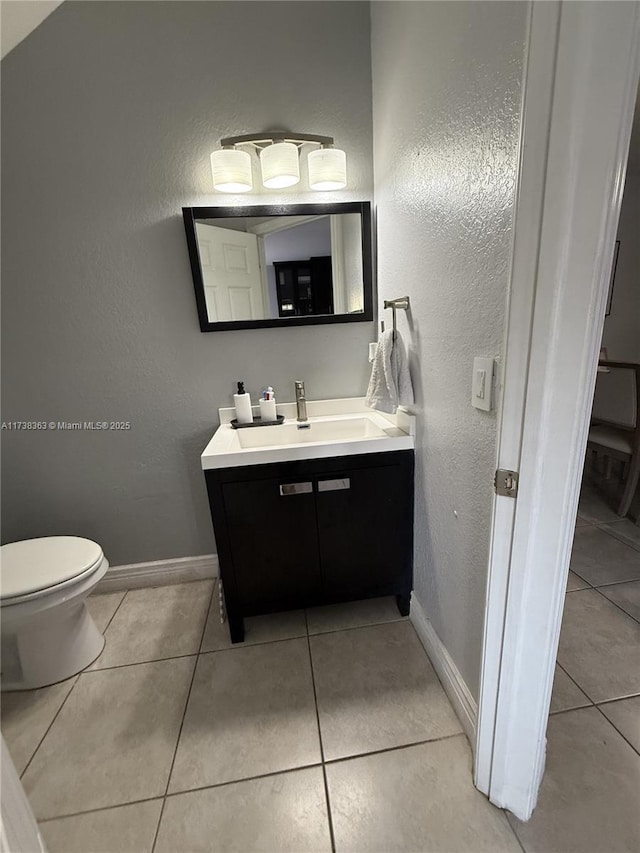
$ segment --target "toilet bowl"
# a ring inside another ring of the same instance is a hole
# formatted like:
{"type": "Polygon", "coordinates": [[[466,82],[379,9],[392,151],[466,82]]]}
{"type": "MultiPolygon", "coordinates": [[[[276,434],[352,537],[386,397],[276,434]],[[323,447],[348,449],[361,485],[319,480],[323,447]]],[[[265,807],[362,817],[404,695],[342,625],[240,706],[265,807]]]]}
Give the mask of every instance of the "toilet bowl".
{"type": "Polygon", "coordinates": [[[0,547],[0,574],[1,686],[4,691],[31,689],[54,684],[79,672],[95,660],[103,649],[104,639],[88,611],[85,600],[108,569],[108,563],[99,545],[90,540],[78,537],[56,536],[13,542],[0,547]]]}

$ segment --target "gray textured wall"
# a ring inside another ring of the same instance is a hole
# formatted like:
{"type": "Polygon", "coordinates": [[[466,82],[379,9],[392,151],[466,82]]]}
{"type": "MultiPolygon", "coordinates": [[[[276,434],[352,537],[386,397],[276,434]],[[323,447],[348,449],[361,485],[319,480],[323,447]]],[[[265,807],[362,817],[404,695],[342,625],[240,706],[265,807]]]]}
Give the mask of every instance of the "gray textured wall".
{"type": "Polygon", "coordinates": [[[230,404],[234,380],[242,377],[251,391],[272,383],[281,401],[291,400],[293,378],[304,377],[310,399],[364,394],[368,375],[366,345],[374,331],[371,324],[201,334],[198,325],[180,209],[184,205],[256,203],[255,195],[238,199],[212,194],[208,157],[221,136],[280,126],[334,136],[349,154],[349,193],[318,194],[307,191],[258,197],[257,203],[371,199],[372,187],[369,7],[367,3],[263,2],[66,2],[2,62],[2,334],[4,420],[131,420],[130,432],[3,432],[3,540],[68,533],[94,537],[114,564],[200,554],[215,550],[198,456],[217,424],[217,407],[230,404]]]}
{"type": "Polygon", "coordinates": [[[409,345],[418,419],[416,462],[415,594],[473,694],[478,695],[496,449],[497,414],[478,411],[470,405],[473,356],[502,356],[517,162],[527,3],[377,2],[372,4],[372,38],[375,181],[378,231],[379,301],[406,293],[411,297],[410,324],[400,315],[399,323],[409,345]]]}

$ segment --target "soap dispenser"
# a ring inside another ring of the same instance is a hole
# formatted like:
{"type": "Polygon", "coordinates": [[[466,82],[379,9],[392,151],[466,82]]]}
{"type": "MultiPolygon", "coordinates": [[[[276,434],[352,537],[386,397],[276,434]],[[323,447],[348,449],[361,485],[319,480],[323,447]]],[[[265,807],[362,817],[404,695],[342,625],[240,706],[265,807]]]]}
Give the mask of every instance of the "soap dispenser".
{"type": "Polygon", "coordinates": [[[245,391],[244,382],[237,382],[237,392],[234,396],[234,402],[236,413],[236,419],[239,424],[253,423],[253,417],[250,394],[245,391]]]}
{"type": "Polygon", "coordinates": [[[269,386],[263,393],[263,397],[259,400],[260,414],[260,418],[263,423],[275,423],[277,420],[276,404],[274,392],[272,386],[269,386]]]}

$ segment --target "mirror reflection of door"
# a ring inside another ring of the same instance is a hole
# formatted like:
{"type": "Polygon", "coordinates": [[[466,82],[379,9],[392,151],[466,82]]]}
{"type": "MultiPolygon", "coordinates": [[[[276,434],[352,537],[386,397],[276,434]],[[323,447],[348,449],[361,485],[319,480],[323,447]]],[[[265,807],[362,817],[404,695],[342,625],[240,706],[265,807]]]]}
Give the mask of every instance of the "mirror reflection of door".
{"type": "Polygon", "coordinates": [[[208,316],[211,322],[262,319],[265,315],[265,307],[263,303],[263,285],[258,249],[258,238],[253,234],[200,223],[196,223],[196,229],[208,316]]]}

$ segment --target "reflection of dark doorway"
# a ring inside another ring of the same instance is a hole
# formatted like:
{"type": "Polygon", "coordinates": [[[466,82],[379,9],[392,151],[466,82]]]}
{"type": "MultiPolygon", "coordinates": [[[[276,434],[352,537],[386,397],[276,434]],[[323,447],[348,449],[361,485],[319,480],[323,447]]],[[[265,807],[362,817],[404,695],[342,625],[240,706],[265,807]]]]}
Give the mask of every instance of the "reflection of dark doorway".
{"type": "Polygon", "coordinates": [[[333,314],[332,264],[331,256],[322,256],[298,261],[274,262],[279,313],[279,317],[333,314]]]}

